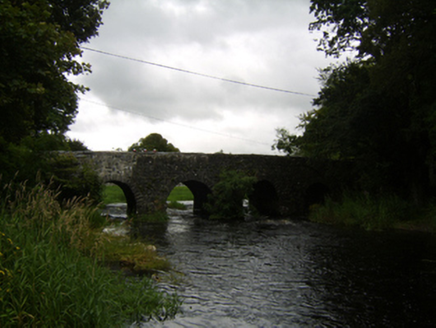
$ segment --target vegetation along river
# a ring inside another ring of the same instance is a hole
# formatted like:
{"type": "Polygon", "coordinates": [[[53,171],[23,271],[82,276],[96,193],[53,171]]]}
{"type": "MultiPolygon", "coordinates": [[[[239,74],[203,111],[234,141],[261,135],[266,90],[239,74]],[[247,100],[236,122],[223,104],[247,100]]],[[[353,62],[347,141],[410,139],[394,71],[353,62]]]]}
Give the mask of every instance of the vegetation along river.
{"type": "Polygon", "coordinates": [[[176,291],[184,300],[181,313],[173,320],[162,322],[153,320],[142,324],[142,327],[407,327],[436,327],[436,246],[435,235],[411,232],[371,232],[327,226],[296,219],[235,222],[210,221],[195,217],[191,211],[169,210],[170,220],[167,224],[145,224],[140,227],[140,233],[146,239],[155,243],[160,253],[168,258],[179,273],[174,275],[175,279],[163,279],[158,284],[163,290],[176,291]]]}

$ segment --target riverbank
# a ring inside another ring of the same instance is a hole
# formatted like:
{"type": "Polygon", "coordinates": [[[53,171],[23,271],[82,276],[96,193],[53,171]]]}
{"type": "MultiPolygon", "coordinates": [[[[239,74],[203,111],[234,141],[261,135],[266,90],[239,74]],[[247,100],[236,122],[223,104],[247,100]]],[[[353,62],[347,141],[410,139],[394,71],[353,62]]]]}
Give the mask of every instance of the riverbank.
{"type": "Polygon", "coordinates": [[[103,264],[113,261],[126,264],[132,270],[136,272],[157,266],[161,268],[169,265],[167,261],[157,255],[155,249],[139,241],[133,241],[127,236],[116,236],[102,232],[107,222],[86,199],[75,199],[61,206],[56,200],[57,193],[41,185],[31,188],[21,185],[13,188],[6,186],[2,191],[0,215],[0,327],[17,326],[53,327],[66,326],[103,327],[117,327],[150,317],[160,320],[173,316],[179,311],[180,301],[176,294],[169,294],[158,291],[152,280],[144,276],[126,278],[121,271],[114,272],[103,264]]]}
{"type": "Polygon", "coordinates": [[[327,198],[323,204],[319,204],[313,205],[310,209],[308,217],[310,221],[334,225],[353,226],[359,227],[368,230],[407,230],[431,232],[436,232],[436,204],[429,204],[419,207],[412,203],[393,195],[373,197],[363,194],[344,194],[341,200],[338,201],[327,198]]]}

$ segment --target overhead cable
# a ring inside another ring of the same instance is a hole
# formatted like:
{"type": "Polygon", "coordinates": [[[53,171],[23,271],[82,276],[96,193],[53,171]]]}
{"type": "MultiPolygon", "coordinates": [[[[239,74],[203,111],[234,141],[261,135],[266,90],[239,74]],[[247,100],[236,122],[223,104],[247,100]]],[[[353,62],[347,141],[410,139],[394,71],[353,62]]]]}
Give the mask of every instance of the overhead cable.
{"type": "Polygon", "coordinates": [[[91,51],[105,55],[146,64],[177,71],[190,74],[208,78],[222,81],[241,85],[258,88],[264,89],[272,91],[280,92],[310,97],[316,97],[310,94],[299,92],[282,89],[270,87],[249,83],[228,79],[205,74],[174,67],[156,63],[140,59],[138,59],[122,55],[110,53],[108,52],[82,46],[81,48],[87,50],[91,51]]]}
{"type": "Polygon", "coordinates": [[[120,111],[126,112],[131,114],[138,115],[154,120],[175,125],[194,130],[200,131],[206,133],[218,135],[224,137],[235,139],[238,139],[243,141],[257,144],[270,146],[270,144],[258,141],[252,140],[231,135],[214,131],[209,130],[195,127],[188,125],[165,120],[160,118],[157,118],[152,116],[146,115],[142,113],[113,106],[108,105],[90,100],[82,98],[80,100],[100,106],[109,108],[120,111]]]}

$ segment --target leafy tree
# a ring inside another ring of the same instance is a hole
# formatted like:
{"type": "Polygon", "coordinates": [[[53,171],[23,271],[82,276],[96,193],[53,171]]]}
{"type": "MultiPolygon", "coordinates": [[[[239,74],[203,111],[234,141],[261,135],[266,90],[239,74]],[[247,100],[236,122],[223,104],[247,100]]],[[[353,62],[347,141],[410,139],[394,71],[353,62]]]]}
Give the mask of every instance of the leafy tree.
{"type": "Polygon", "coordinates": [[[164,152],[180,152],[180,150],[172,145],[172,144],[167,142],[169,141],[157,133],[151,133],[146,137],[141,139],[137,142],[131,145],[128,149],[128,151],[139,150],[154,150],[164,152]]]}
{"type": "Polygon", "coordinates": [[[77,60],[77,56],[81,54],[80,44],[97,35],[97,30],[102,22],[102,14],[109,4],[106,0],[85,0],[71,1],[40,0],[30,1],[5,0],[0,2],[0,174],[3,182],[27,180],[28,186],[38,181],[48,181],[53,178],[58,186],[62,183],[65,188],[61,195],[85,195],[89,192],[95,193],[95,199],[98,200],[99,187],[97,178],[90,168],[79,168],[73,160],[66,160],[50,150],[74,150],[87,148],[79,141],[67,139],[64,134],[75,118],[77,107],[77,93],[86,91],[85,87],[73,83],[68,80],[68,75],[78,75],[90,71],[90,66],[77,60]]]}
{"type": "Polygon", "coordinates": [[[239,219],[244,217],[243,204],[243,199],[248,197],[253,191],[253,186],[257,179],[242,172],[231,170],[223,171],[220,175],[220,180],[212,189],[212,195],[210,195],[208,203],[205,204],[205,208],[210,214],[210,218],[215,219],[239,219]]]}
{"type": "Polygon", "coordinates": [[[0,2],[0,136],[7,142],[19,143],[25,137],[35,137],[42,133],[50,133],[63,134],[75,118],[77,106],[77,92],[85,92],[85,87],[70,82],[67,78],[68,74],[77,75],[91,70],[88,64],[78,62],[74,57],[81,54],[80,44],[87,41],[93,36],[97,35],[97,29],[100,25],[102,12],[108,6],[108,2],[103,0],[57,1],[49,0],[27,1],[5,0],[0,2]]]}
{"type": "Polygon", "coordinates": [[[329,67],[321,72],[322,90],[314,101],[315,109],[301,117],[302,136],[280,137],[275,145],[286,151],[296,147],[305,155],[354,160],[359,164],[360,171],[368,174],[374,186],[387,183],[398,190],[404,190],[416,200],[421,199],[431,184],[431,173],[436,152],[436,97],[433,90],[436,83],[436,58],[434,50],[436,46],[436,17],[435,13],[436,3],[432,0],[395,1],[391,0],[357,0],[353,1],[325,0],[312,0],[311,9],[317,19],[309,28],[324,31],[318,46],[328,55],[337,56],[351,49],[357,54],[355,58],[343,64],[329,67]]]}
{"type": "Polygon", "coordinates": [[[300,147],[298,142],[299,138],[298,136],[289,134],[289,132],[284,128],[277,128],[276,130],[276,134],[277,138],[274,143],[272,147],[272,150],[276,150],[284,152],[288,154],[288,155],[292,155],[296,156],[302,154],[300,147]]]}
{"type": "Polygon", "coordinates": [[[67,147],[72,151],[83,151],[88,150],[88,148],[82,141],[75,139],[67,139],[66,142],[67,147]]]}

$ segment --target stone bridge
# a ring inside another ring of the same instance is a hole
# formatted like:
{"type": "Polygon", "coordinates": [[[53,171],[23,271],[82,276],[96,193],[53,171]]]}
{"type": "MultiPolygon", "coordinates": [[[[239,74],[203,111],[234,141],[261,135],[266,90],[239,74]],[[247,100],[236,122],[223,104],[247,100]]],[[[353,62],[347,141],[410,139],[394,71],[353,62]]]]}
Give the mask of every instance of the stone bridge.
{"type": "Polygon", "coordinates": [[[203,207],[213,187],[219,180],[219,175],[222,170],[239,170],[253,175],[257,178],[257,182],[254,186],[254,192],[249,201],[258,211],[262,215],[294,215],[304,213],[310,205],[321,201],[327,192],[338,190],[344,184],[343,171],[338,163],[330,162],[318,162],[300,157],[271,156],[261,155],[241,155],[190,153],[171,153],[99,152],[86,151],[73,153],[80,163],[91,162],[104,182],[116,184],[122,189],[126,197],[129,212],[143,214],[166,209],[166,199],[175,186],[182,183],[188,187],[194,196],[194,213],[204,213],[203,207]]]}

